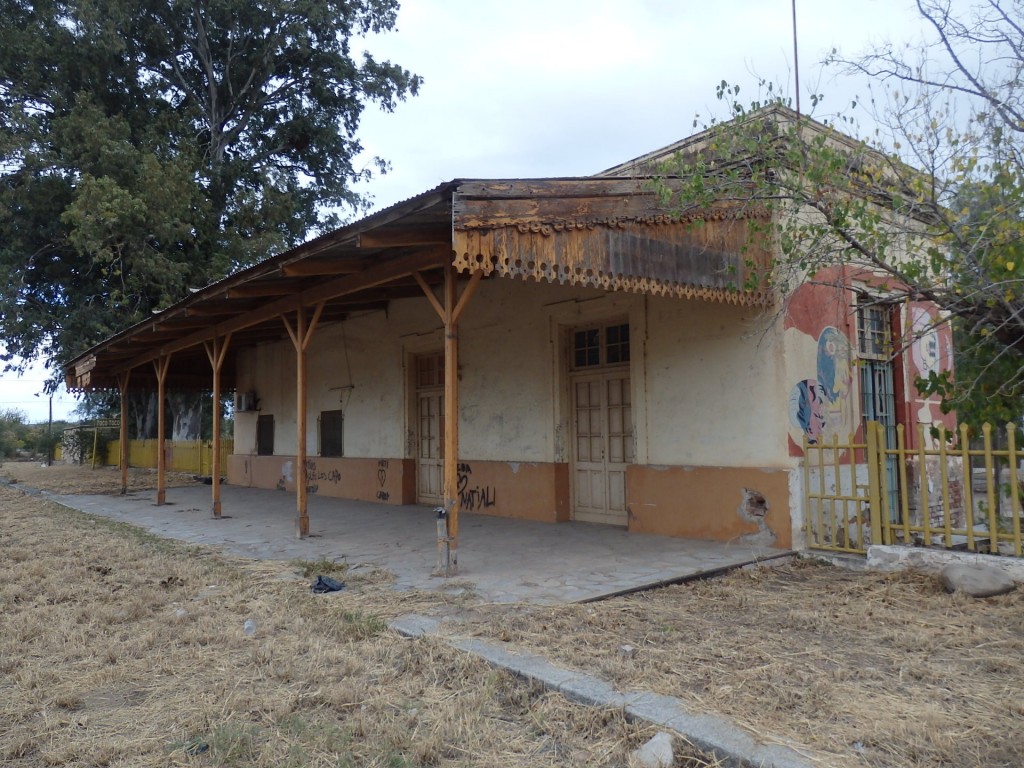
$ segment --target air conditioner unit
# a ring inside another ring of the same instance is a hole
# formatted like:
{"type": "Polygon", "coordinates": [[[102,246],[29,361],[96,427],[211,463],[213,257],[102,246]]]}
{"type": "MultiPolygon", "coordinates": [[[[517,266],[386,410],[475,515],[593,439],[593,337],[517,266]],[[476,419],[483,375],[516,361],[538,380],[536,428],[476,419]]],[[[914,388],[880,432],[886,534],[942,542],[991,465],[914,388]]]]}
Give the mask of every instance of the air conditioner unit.
{"type": "Polygon", "coordinates": [[[236,392],[234,398],[234,408],[235,412],[240,412],[253,411],[257,410],[258,398],[253,390],[248,392],[236,392]]]}

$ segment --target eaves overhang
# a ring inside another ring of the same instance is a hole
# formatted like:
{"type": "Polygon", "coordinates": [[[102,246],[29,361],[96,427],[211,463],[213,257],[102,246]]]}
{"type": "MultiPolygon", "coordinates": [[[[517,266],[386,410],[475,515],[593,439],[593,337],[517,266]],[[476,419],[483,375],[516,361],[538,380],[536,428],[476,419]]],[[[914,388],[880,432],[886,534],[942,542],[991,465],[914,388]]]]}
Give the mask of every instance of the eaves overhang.
{"type": "Polygon", "coordinates": [[[767,293],[749,279],[767,259],[767,251],[752,243],[752,224],[760,214],[723,205],[699,211],[680,212],[665,208],[649,179],[613,177],[484,180],[456,179],[260,262],[194,292],[169,307],[92,347],[65,365],[65,380],[71,390],[117,389],[129,375],[131,388],[156,388],[155,362],[168,359],[167,386],[171,389],[205,390],[212,384],[208,346],[230,334],[230,349],[220,373],[224,390],[235,388],[235,351],[289,338],[283,318],[301,309],[319,306],[319,323],[339,321],[354,313],[384,309],[394,299],[423,297],[421,280],[429,286],[441,284],[446,267],[490,277],[545,280],[564,284],[749,305],[765,304],[767,293]]]}

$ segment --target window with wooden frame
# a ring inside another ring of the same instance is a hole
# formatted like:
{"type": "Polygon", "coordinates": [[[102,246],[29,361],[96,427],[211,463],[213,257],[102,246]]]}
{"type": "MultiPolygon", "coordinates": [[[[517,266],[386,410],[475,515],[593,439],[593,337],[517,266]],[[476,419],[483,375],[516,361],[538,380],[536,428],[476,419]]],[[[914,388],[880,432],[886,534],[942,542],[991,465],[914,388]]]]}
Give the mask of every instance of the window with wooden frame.
{"type": "Polygon", "coordinates": [[[256,440],[256,449],[257,455],[274,455],[274,419],[273,415],[266,415],[260,414],[257,419],[256,440]]]}
{"type": "Polygon", "coordinates": [[[875,360],[889,360],[893,354],[892,339],[892,328],[891,305],[872,300],[862,300],[857,307],[858,351],[860,357],[875,360]]]}
{"type": "Polygon", "coordinates": [[[572,340],[571,351],[571,362],[573,370],[580,370],[589,368],[624,364],[630,362],[630,343],[628,322],[610,325],[574,330],[571,335],[572,340]]]}
{"type": "Polygon", "coordinates": [[[443,352],[416,356],[416,388],[421,389],[444,386],[444,356],[443,352]]]}
{"type": "Polygon", "coordinates": [[[336,410],[322,411],[318,420],[319,432],[319,441],[320,449],[318,454],[322,457],[344,457],[343,446],[343,429],[344,423],[343,410],[336,410]]]}

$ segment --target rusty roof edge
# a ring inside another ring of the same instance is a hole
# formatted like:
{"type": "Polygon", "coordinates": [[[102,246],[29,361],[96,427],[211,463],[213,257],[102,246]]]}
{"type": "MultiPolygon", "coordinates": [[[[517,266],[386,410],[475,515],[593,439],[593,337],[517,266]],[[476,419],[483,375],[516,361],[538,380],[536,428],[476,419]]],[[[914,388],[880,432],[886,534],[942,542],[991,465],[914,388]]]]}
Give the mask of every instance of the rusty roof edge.
{"type": "MultiPolygon", "coordinates": [[[[559,177],[490,179],[472,178],[456,178],[332,231],[242,269],[191,293],[163,310],[105,339],[72,358],[61,367],[66,376],[84,359],[101,354],[105,350],[145,330],[155,331],[159,325],[180,315],[193,306],[250,281],[273,274],[284,267],[314,256],[348,241],[354,241],[359,235],[377,227],[383,226],[448,201],[467,186],[474,190],[471,196],[476,198],[490,196],[477,190],[483,185],[497,187],[504,185],[551,185],[555,189],[559,183],[574,182],[597,186],[627,182],[622,176],[564,176],[559,177]]],[[[508,196],[495,192],[493,196],[499,198],[508,196]]],[[[634,177],[628,181],[640,182],[642,178],[634,177]]]]}
{"type": "Polygon", "coordinates": [[[436,187],[364,217],[358,220],[242,269],[193,292],[166,308],[110,336],[67,361],[61,367],[66,377],[81,361],[145,330],[155,330],[158,325],[179,315],[193,305],[257,278],[276,272],[282,267],[313,256],[371,229],[442,203],[460,181],[456,179],[442,183],[436,187]]]}

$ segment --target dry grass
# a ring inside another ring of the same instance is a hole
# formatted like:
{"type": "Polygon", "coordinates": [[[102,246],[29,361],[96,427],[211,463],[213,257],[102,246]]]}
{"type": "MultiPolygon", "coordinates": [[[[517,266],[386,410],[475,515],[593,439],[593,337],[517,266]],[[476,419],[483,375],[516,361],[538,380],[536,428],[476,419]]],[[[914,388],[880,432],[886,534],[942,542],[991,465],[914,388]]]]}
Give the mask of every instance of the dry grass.
{"type": "Polygon", "coordinates": [[[726,577],[593,604],[497,614],[473,628],[478,635],[503,638],[515,646],[535,649],[575,666],[588,668],[624,688],[649,689],[684,699],[696,709],[727,713],[755,733],[774,734],[834,755],[834,765],[907,766],[1024,766],[1024,741],[1020,737],[1024,703],[1024,590],[984,601],[945,593],[935,577],[911,573],[888,575],[852,572],[805,561],[779,568],[734,572],[726,577]],[[637,650],[631,658],[619,651],[627,643],[637,650]]]}
{"type": "MultiPolygon", "coordinates": [[[[620,712],[589,709],[525,684],[435,639],[405,640],[388,630],[373,605],[390,592],[385,574],[357,569],[341,574],[349,588],[333,595],[312,595],[296,571],[302,564],[246,564],[140,532],[132,527],[92,518],[0,485],[0,734],[0,763],[13,767],[42,766],[501,766],[626,765],[629,751],[652,735],[651,729],[626,722],[620,712]],[[254,636],[246,636],[242,626],[250,618],[257,622],[254,636]]],[[[680,758],[678,765],[701,766],[704,760],[680,758]]],[[[428,598],[407,594],[413,605],[428,598]]]]}
{"type": "MultiPolygon", "coordinates": [[[[946,594],[930,575],[857,573],[805,561],[593,604],[550,608],[481,605],[470,588],[445,592],[394,592],[389,572],[357,565],[245,561],[160,539],[127,526],[90,518],[0,487],[0,760],[17,766],[72,765],[617,765],[650,731],[624,722],[619,713],[587,710],[516,681],[434,640],[403,641],[383,627],[386,620],[411,611],[449,617],[448,631],[500,640],[602,676],[624,689],[647,689],[678,697],[700,711],[722,712],[765,738],[811,747],[836,766],[1024,766],[1024,744],[1017,735],[1024,711],[1024,591],[982,601],[946,594]],[[344,580],[349,588],[335,595],[313,596],[306,585],[319,572],[344,580]],[[259,625],[255,637],[246,637],[241,626],[251,616],[259,625]],[[207,750],[190,757],[186,750],[199,744],[207,750]]],[[[28,485],[67,492],[117,493],[121,476],[115,471],[15,464],[0,471],[28,485]]],[[[142,488],[156,479],[149,471],[132,471],[132,488],[142,488]]],[[[695,752],[678,765],[707,765],[695,752]]]]}
{"type": "MultiPolygon", "coordinates": [[[[49,466],[36,462],[9,462],[0,463],[0,478],[36,489],[62,494],[118,494],[121,489],[121,473],[118,467],[101,466],[94,469],[88,465],[74,465],[59,463],[49,466]]],[[[131,468],[129,472],[128,491],[151,490],[157,488],[157,475],[155,470],[131,468]]],[[[193,475],[185,473],[166,472],[167,487],[178,487],[198,484],[193,475]]]]}

